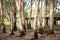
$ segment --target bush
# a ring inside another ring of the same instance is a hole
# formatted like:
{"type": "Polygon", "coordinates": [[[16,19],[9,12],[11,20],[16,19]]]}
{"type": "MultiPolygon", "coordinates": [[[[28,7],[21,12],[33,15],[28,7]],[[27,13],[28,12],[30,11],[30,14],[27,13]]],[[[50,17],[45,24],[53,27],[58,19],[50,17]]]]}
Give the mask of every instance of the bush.
{"type": "Polygon", "coordinates": [[[3,30],[0,30],[0,34],[2,31],[3,30]]]}
{"type": "Polygon", "coordinates": [[[47,33],[47,28],[45,27],[40,27],[39,31],[41,32],[39,33],[47,33]]]}
{"type": "Polygon", "coordinates": [[[2,27],[6,28],[6,24],[5,26],[4,22],[1,23],[2,27]]]}

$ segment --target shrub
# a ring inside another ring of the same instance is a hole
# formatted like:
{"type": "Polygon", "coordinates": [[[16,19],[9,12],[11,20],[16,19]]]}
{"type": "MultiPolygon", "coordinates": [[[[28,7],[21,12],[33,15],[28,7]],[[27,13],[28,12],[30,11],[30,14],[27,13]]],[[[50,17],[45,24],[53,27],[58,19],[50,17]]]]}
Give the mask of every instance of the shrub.
{"type": "Polygon", "coordinates": [[[47,28],[45,27],[40,27],[39,31],[41,32],[39,33],[47,33],[47,28]]]}
{"type": "Polygon", "coordinates": [[[2,31],[3,30],[0,30],[0,34],[2,31]]]}

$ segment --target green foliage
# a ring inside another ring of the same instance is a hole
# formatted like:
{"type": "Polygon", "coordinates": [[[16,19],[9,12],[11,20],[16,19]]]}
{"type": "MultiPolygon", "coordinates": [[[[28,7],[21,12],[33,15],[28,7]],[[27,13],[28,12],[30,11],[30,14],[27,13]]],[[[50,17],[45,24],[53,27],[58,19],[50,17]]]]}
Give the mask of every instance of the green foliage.
{"type": "Polygon", "coordinates": [[[29,23],[27,29],[31,29],[31,23],[29,23]]]}
{"type": "Polygon", "coordinates": [[[3,30],[0,30],[0,34],[2,31],[3,30]]]}
{"type": "Polygon", "coordinates": [[[1,24],[3,27],[7,27],[6,26],[3,21],[1,24]]]}
{"type": "Polygon", "coordinates": [[[29,16],[28,15],[27,11],[25,11],[25,17],[29,16]]]}
{"type": "Polygon", "coordinates": [[[2,27],[6,28],[9,24],[8,20],[5,16],[1,24],[2,26],[2,27]]]}
{"type": "Polygon", "coordinates": [[[43,33],[47,33],[47,28],[45,27],[40,27],[39,31],[43,33]]]}
{"type": "Polygon", "coordinates": [[[60,12],[57,12],[55,15],[55,17],[60,17],[60,12]]]}

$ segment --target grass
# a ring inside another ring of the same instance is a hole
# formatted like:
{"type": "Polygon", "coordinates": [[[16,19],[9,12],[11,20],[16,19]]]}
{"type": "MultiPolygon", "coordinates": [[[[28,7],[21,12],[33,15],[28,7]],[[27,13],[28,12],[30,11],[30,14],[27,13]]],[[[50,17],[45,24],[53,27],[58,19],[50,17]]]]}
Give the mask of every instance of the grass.
{"type": "Polygon", "coordinates": [[[0,30],[0,34],[2,31],[3,30],[0,30]]]}

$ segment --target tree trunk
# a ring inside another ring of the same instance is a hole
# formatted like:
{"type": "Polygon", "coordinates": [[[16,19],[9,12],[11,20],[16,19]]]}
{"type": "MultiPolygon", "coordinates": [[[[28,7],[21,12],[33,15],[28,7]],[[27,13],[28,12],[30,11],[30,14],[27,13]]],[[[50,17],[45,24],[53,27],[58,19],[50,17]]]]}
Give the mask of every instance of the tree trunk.
{"type": "Polygon", "coordinates": [[[47,11],[46,13],[47,7],[47,0],[44,0],[43,11],[43,21],[42,26],[45,27],[46,27],[46,15],[47,11]]]}
{"type": "Polygon", "coordinates": [[[24,9],[23,0],[21,0],[21,11],[22,15],[21,13],[22,17],[22,23],[24,31],[26,31],[25,24],[25,18],[24,9]]]}
{"type": "Polygon", "coordinates": [[[9,9],[10,13],[10,21],[11,33],[10,35],[14,35],[14,29],[15,17],[14,13],[15,13],[14,5],[13,2],[15,1],[10,0],[9,8],[10,10],[9,9]]]}
{"type": "Polygon", "coordinates": [[[16,12],[15,10],[14,17],[14,31],[17,31],[16,20],[16,12]]]}
{"type": "Polygon", "coordinates": [[[12,17],[13,15],[14,14],[10,12],[10,21],[11,33],[10,35],[14,35],[14,20],[13,22],[14,18],[12,17]]]}
{"type": "Polygon", "coordinates": [[[2,0],[0,0],[0,30],[2,30],[2,24],[1,26],[2,22],[2,0]]]}
{"type": "Polygon", "coordinates": [[[14,31],[17,31],[16,20],[16,13],[17,9],[16,11],[16,5],[15,0],[14,0],[13,4],[14,8],[14,31]]]}
{"type": "Polygon", "coordinates": [[[23,0],[17,0],[19,1],[16,0],[16,5],[19,16],[18,18],[19,20],[18,24],[19,22],[19,30],[21,34],[20,36],[24,36],[25,34],[25,27],[24,29],[25,25],[25,20],[24,16],[24,12],[23,8],[24,10],[23,5],[23,0]]]}
{"type": "Polygon", "coordinates": [[[30,12],[29,19],[28,26],[30,30],[31,28],[31,21],[32,9],[32,0],[30,0],[30,12]]]}
{"type": "Polygon", "coordinates": [[[40,19],[39,17],[40,23],[40,28],[42,25],[42,3],[44,3],[40,0],[41,4],[40,9],[40,19]]]}
{"type": "Polygon", "coordinates": [[[0,16],[1,20],[0,24],[1,22],[0,26],[3,33],[6,33],[6,31],[5,27],[2,26],[3,22],[3,11],[4,13],[3,6],[3,0],[0,0],[0,15],[1,17],[0,16]]]}
{"type": "Polygon", "coordinates": [[[50,0],[50,27],[51,33],[53,29],[52,30],[54,19],[54,0],[50,0]]]}
{"type": "MultiPolygon", "coordinates": [[[[2,17],[2,21],[4,25],[5,25],[3,21],[4,21],[4,1],[2,0],[2,14],[3,12],[2,17]]],[[[6,27],[3,26],[3,33],[6,33],[6,27]]]]}
{"type": "Polygon", "coordinates": [[[37,20],[38,22],[37,18],[38,19],[39,7],[40,0],[36,0],[37,2],[36,11],[38,12],[35,13],[34,22],[34,37],[35,39],[38,38],[38,32],[37,34],[38,28],[38,27],[37,23],[38,25],[37,20]]]}

